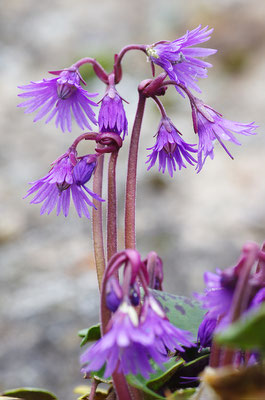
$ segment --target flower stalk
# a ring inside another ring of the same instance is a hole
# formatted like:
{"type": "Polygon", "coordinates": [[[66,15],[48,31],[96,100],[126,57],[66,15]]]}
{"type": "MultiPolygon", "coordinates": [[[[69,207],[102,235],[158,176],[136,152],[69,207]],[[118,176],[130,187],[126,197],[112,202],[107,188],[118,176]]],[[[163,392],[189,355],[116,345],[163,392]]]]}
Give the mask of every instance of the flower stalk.
{"type": "Polygon", "coordinates": [[[136,243],[135,220],[136,192],[137,161],[138,157],[138,149],[139,143],[140,133],[145,106],[146,98],[139,90],[139,99],[136,114],[132,131],[129,153],[128,160],[127,180],[126,185],[125,212],[125,249],[135,249],[136,243]]]}
{"type": "MultiPolygon", "coordinates": [[[[97,209],[93,209],[92,214],[92,225],[93,235],[94,255],[95,259],[98,282],[99,290],[101,290],[102,282],[103,277],[105,268],[105,260],[104,247],[103,232],[102,209],[102,204],[94,198],[94,204],[97,209]]],[[[101,196],[102,194],[103,169],[104,165],[104,155],[101,155],[98,159],[98,161],[94,176],[93,185],[93,189],[96,193],[100,193],[101,196]]],[[[98,145],[99,149],[103,145],[98,145]]]]}
{"type": "Polygon", "coordinates": [[[109,161],[108,174],[108,198],[107,221],[107,260],[109,261],[112,256],[117,252],[117,207],[116,184],[116,167],[118,155],[118,150],[111,153],[109,161]]]}

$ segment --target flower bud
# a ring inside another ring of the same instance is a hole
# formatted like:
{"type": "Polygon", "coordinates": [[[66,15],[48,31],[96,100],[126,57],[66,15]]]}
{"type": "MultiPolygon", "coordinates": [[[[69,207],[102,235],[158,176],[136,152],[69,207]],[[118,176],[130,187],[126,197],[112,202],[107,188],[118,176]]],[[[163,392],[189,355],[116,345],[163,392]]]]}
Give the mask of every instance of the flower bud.
{"type": "Polygon", "coordinates": [[[121,302],[123,296],[122,289],[117,279],[113,277],[111,277],[107,283],[106,294],[106,304],[109,310],[113,312],[115,312],[118,308],[121,302]]]}

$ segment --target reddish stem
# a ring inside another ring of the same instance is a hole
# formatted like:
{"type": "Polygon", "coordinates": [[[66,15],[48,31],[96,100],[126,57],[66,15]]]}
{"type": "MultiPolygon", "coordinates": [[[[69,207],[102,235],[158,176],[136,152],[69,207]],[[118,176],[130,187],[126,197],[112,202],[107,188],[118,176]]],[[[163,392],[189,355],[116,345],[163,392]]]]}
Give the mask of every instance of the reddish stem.
{"type": "Polygon", "coordinates": [[[165,86],[172,85],[177,86],[184,91],[187,95],[191,103],[195,105],[194,98],[194,97],[190,91],[188,90],[186,86],[173,80],[167,80],[169,81],[164,81],[161,85],[161,86],[165,86]]]}
{"type": "MultiPolygon", "coordinates": [[[[251,270],[256,260],[259,251],[258,246],[254,245],[250,245],[247,251],[248,253],[245,260],[241,270],[234,294],[229,317],[229,322],[232,323],[239,319],[242,314],[245,310],[249,301],[250,293],[250,288],[248,284],[248,281],[251,270]]],[[[228,348],[225,348],[221,362],[223,366],[231,364],[235,353],[235,351],[228,348]]]]}
{"type": "Polygon", "coordinates": [[[221,348],[217,343],[213,341],[211,348],[209,364],[209,366],[213,368],[217,368],[218,367],[221,353],[221,348]]]}
{"type": "Polygon", "coordinates": [[[152,99],[154,100],[158,107],[163,118],[167,118],[167,115],[164,107],[161,101],[155,96],[153,96],[152,99]]]}
{"type": "Polygon", "coordinates": [[[98,381],[94,378],[92,379],[92,383],[91,390],[89,396],[89,400],[93,400],[95,399],[96,391],[97,387],[99,383],[99,381],[98,381]]]}
{"type": "Polygon", "coordinates": [[[117,210],[116,187],[116,166],[118,154],[118,151],[115,151],[110,154],[108,173],[108,198],[107,221],[107,261],[117,252],[117,210]]]}
{"type": "Polygon", "coordinates": [[[135,233],[135,214],[136,192],[136,181],[137,167],[138,149],[141,126],[144,112],[146,98],[139,91],[139,100],[135,118],[132,132],[131,139],[128,162],[127,180],[126,187],[125,212],[125,247],[126,249],[130,248],[135,249],[136,242],[135,233]]]}
{"type": "Polygon", "coordinates": [[[118,84],[120,81],[122,77],[122,73],[121,62],[125,54],[129,51],[134,50],[138,50],[143,51],[146,55],[146,45],[137,45],[133,44],[131,45],[126,46],[119,52],[120,53],[115,55],[114,73],[115,75],[115,84],[118,84]]]}
{"type": "MultiPolygon", "coordinates": [[[[99,289],[101,290],[102,281],[105,268],[105,263],[104,246],[103,235],[102,212],[102,203],[94,198],[93,202],[97,209],[92,209],[92,225],[93,233],[94,253],[97,273],[99,289]]],[[[101,155],[98,159],[98,161],[94,176],[93,185],[93,189],[94,193],[97,193],[101,198],[102,194],[103,167],[104,163],[104,155],[101,155]]]]}
{"type": "Polygon", "coordinates": [[[108,75],[100,63],[95,59],[89,57],[85,57],[76,62],[73,66],[73,67],[80,68],[82,65],[87,64],[91,64],[93,67],[95,73],[101,81],[102,81],[107,84],[108,84],[108,75]]]}
{"type": "Polygon", "coordinates": [[[98,136],[98,133],[96,132],[89,132],[81,135],[76,138],[70,147],[71,150],[76,150],[77,145],[83,140],[96,140],[98,136]]]}

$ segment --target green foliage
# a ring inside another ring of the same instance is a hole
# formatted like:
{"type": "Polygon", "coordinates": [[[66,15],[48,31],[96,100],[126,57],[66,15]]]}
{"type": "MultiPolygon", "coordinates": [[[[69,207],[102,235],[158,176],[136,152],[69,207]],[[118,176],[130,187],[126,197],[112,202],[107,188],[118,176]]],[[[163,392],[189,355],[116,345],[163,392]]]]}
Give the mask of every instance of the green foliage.
{"type": "MultiPolygon", "coordinates": [[[[91,390],[91,386],[85,385],[80,385],[82,386],[78,386],[74,389],[74,393],[82,395],[76,400],[88,400],[91,390]]],[[[94,396],[94,400],[105,400],[108,396],[110,392],[112,389],[112,387],[107,387],[109,388],[103,387],[105,388],[100,387],[96,387],[96,392],[94,396]]]]}
{"type": "Polygon", "coordinates": [[[154,399],[164,399],[165,397],[155,392],[169,380],[179,367],[185,361],[181,360],[176,361],[176,359],[172,358],[167,362],[163,364],[165,369],[161,369],[161,368],[154,364],[153,367],[155,371],[154,373],[150,374],[150,378],[151,379],[147,380],[140,375],[134,375],[130,374],[126,376],[128,383],[144,392],[145,394],[145,398],[149,400],[154,399]]]}
{"type": "Polygon", "coordinates": [[[105,365],[98,371],[92,371],[90,374],[90,376],[95,378],[97,380],[102,383],[109,384],[113,383],[112,382],[112,378],[111,377],[105,378],[104,375],[105,369],[105,365]]]}
{"type": "Polygon", "coordinates": [[[14,399],[33,400],[57,400],[57,397],[53,394],[47,391],[42,389],[33,388],[29,388],[25,387],[27,388],[18,388],[9,390],[2,393],[2,396],[6,396],[16,398],[14,399]]]}
{"type": "Polygon", "coordinates": [[[80,347],[84,346],[86,343],[100,339],[101,335],[100,329],[100,325],[99,323],[95,325],[94,325],[89,328],[84,329],[79,331],[78,334],[82,339],[81,344],[80,342],[80,347]]]}
{"type": "Polygon", "coordinates": [[[181,389],[177,390],[168,397],[167,396],[167,400],[185,400],[190,399],[193,394],[195,393],[196,389],[194,388],[188,388],[184,389],[181,389]]]}
{"type": "Polygon", "coordinates": [[[193,388],[180,388],[181,384],[180,381],[183,381],[183,376],[197,376],[198,371],[200,372],[208,361],[208,353],[186,364],[183,359],[172,358],[164,364],[164,369],[159,368],[157,365],[153,364],[155,372],[151,374],[148,381],[139,374],[135,376],[131,374],[126,376],[126,378],[129,384],[137,388],[143,392],[145,400],[161,399],[165,399],[167,394],[171,392],[169,399],[187,399],[194,393],[195,389],[193,388]]]}
{"type": "Polygon", "coordinates": [[[249,312],[247,316],[234,323],[229,326],[223,331],[219,333],[215,336],[216,341],[221,345],[225,345],[229,347],[233,347],[240,348],[244,350],[252,350],[259,349],[263,352],[265,352],[265,303],[257,311],[253,311],[249,312]]]}
{"type": "Polygon", "coordinates": [[[194,335],[195,339],[197,336],[198,328],[205,314],[205,310],[202,309],[200,303],[197,301],[184,296],[179,296],[171,294],[161,291],[154,290],[150,290],[150,291],[163,308],[167,316],[172,324],[181,329],[190,331],[194,335]]]}

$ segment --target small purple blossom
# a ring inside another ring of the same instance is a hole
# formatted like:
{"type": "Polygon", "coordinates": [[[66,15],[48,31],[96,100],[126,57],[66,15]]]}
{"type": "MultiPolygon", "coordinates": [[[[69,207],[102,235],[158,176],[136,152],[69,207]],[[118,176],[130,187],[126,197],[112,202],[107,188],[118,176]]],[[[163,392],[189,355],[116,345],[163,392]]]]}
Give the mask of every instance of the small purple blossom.
{"type": "Polygon", "coordinates": [[[31,204],[43,203],[40,213],[41,215],[45,213],[50,214],[57,204],[57,216],[62,211],[65,217],[68,216],[70,204],[70,193],[71,195],[77,212],[80,218],[84,214],[87,218],[91,218],[87,206],[95,207],[93,203],[87,195],[87,193],[93,198],[99,201],[104,201],[104,200],[87,188],[85,184],[90,178],[96,166],[96,157],[98,156],[92,155],[85,156],[75,165],[73,164],[71,155],[66,154],[57,160],[48,174],[42,178],[32,183],[33,186],[28,190],[26,197],[36,192],[35,197],[31,200],[31,204]]]}
{"type": "Polygon", "coordinates": [[[207,105],[202,103],[199,99],[194,98],[195,100],[195,105],[193,108],[193,120],[195,133],[198,133],[199,138],[198,153],[198,159],[197,172],[200,172],[208,155],[212,160],[214,155],[213,151],[216,138],[231,158],[233,158],[226,147],[223,142],[224,140],[232,142],[238,145],[241,145],[233,133],[249,136],[257,133],[253,131],[258,127],[254,123],[244,124],[228,120],[222,117],[222,115],[207,105]]]}
{"type": "Polygon", "coordinates": [[[170,323],[161,307],[153,297],[150,295],[145,297],[144,304],[141,312],[140,321],[142,326],[142,330],[149,336],[151,342],[153,342],[158,351],[162,353],[165,352],[165,348],[173,352],[176,350],[183,352],[184,350],[182,346],[189,347],[193,347],[194,345],[192,342],[192,336],[190,332],[181,330],[170,323]]]}
{"type": "MultiPolygon", "coordinates": [[[[208,41],[213,30],[212,28],[208,30],[208,26],[201,28],[201,25],[191,31],[187,31],[185,35],[172,42],[166,41],[161,41],[152,45],[147,47],[147,53],[151,61],[164,69],[172,80],[173,80],[199,92],[201,91],[195,82],[200,78],[207,78],[207,68],[212,67],[210,63],[198,59],[198,57],[206,57],[215,53],[218,50],[198,47],[194,48],[189,47],[208,41]]],[[[175,88],[183,95],[182,91],[177,87],[175,88]]]]}
{"type": "MultiPolygon", "coordinates": [[[[220,319],[222,327],[229,321],[229,314],[234,296],[240,277],[244,276],[244,269],[247,268],[249,272],[247,284],[244,284],[244,292],[246,295],[244,307],[241,312],[244,312],[265,300],[264,281],[264,267],[260,258],[263,257],[263,252],[259,252],[259,246],[255,243],[250,242],[244,245],[240,258],[235,266],[227,268],[223,271],[217,269],[216,274],[211,272],[205,272],[204,277],[206,288],[203,294],[195,294],[196,298],[202,302],[202,307],[208,310],[208,312],[205,317],[207,319],[220,319]],[[259,261],[258,268],[254,273],[250,273],[256,261],[259,261]]],[[[218,328],[221,327],[219,323],[218,328]]]]}
{"type": "Polygon", "coordinates": [[[101,106],[98,119],[100,132],[112,132],[116,133],[120,135],[123,131],[123,139],[128,133],[128,124],[125,112],[123,105],[123,101],[122,99],[114,87],[111,86],[107,91],[102,100],[101,106]]]}
{"type": "Polygon", "coordinates": [[[200,295],[196,293],[196,298],[202,302],[204,308],[208,310],[207,317],[209,319],[216,319],[219,317],[227,314],[230,308],[232,302],[234,291],[235,285],[227,284],[224,283],[223,275],[222,271],[218,269],[216,274],[207,271],[204,275],[204,279],[207,287],[204,294],[200,295]]]}
{"type": "Polygon", "coordinates": [[[122,289],[117,279],[113,276],[108,280],[106,288],[106,304],[108,308],[110,311],[115,312],[118,308],[122,300],[123,294],[122,289]]]}
{"type": "Polygon", "coordinates": [[[148,156],[147,164],[149,162],[148,170],[153,167],[156,162],[157,158],[159,159],[159,171],[162,170],[163,174],[167,168],[170,176],[173,177],[173,171],[176,171],[176,163],[178,166],[180,171],[182,167],[187,168],[183,160],[184,158],[189,164],[193,165],[197,162],[190,153],[195,153],[198,151],[192,147],[196,145],[186,143],[181,137],[179,132],[168,117],[163,117],[160,122],[158,129],[156,142],[154,146],[146,150],[153,150],[148,156]]]}
{"type": "Polygon", "coordinates": [[[83,366],[82,372],[88,373],[92,371],[96,371],[100,369],[106,364],[104,375],[105,378],[109,377],[116,369],[126,375],[130,373],[135,375],[139,373],[147,379],[153,370],[150,364],[150,359],[152,359],[160,365],[167,360],[166,354],[162,354],[154,348],[152,341],[150,339],[150,335],[145,332],[139,324],[138,316],[134,308],[124,301],[112,317],[109,323],[108,332],[82,355],[80,360],[83,366]]]}
{"type": "Polygon", "coordinates": [[[72,126],[71,116],[73,115],[77,123],[81,129],[91,129],[89,121],[97,125],[95,114],[91,107],[98,105],[89,99],[89,97],[94,97],[98,94],[89,93],[81,87],[80,80],[83,81],[77,68],[73,67],[65,70],[50,72],[59,76],[52,79],[44,79],[38,82],[32,82],[28,85],[18,86],[21,89],[26,91],[17,96],[27,99],[17,107],[26,107],[25,113],[30,113],[40,109],[34,119],[35,122],[41,119],[49,113],[45,123],[48,123],[56,115],[55,122],[57,128],[59,125],[63,133],[67,128],[70,133],[72,126]]]}
{"type": "Polygon", "coordinates": [[[204,318],[198,329],[197,341],[200,345],[200,349],[204,348],[209,347],[211,346],[213,334],[217,324],[217,319],[215,318],[209,318],[208,313],[204,316],[204,318]]]}
{"type": "Polygon", "coordinates": [[[265,302],[265,286],[258,291],[251,302],[250,307],[251,308],[258,307],[263,303],[265,302]]]}

